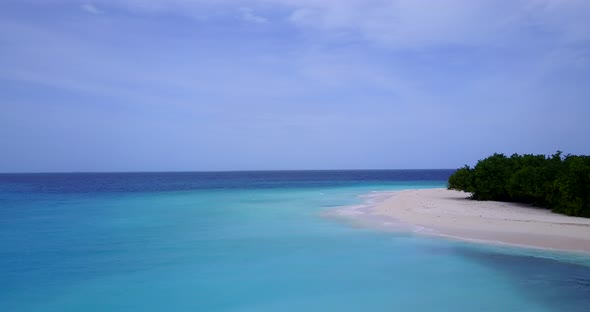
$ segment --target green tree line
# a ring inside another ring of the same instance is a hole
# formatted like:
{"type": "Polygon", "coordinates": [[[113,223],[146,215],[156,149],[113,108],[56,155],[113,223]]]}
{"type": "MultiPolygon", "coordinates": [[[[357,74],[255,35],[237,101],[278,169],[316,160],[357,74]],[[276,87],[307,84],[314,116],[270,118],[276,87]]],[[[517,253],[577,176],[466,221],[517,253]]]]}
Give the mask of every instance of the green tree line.
{"type": "Polygon", "coordinates": [[[528,154],[522,155],[515,154],[509,157],[502,154],[495,154],[479,161],[473,168],[466,165],[451,175],[448,181],[448,189],[464,191],[472,194],[471,198],[477,200],[490,200],[528,203],[541,207],[550,208],[553,212],[574,216],[590,217],[590,156],[580,156],[572,155],[562,156],[562,152],[549,156],[528,154]]]}

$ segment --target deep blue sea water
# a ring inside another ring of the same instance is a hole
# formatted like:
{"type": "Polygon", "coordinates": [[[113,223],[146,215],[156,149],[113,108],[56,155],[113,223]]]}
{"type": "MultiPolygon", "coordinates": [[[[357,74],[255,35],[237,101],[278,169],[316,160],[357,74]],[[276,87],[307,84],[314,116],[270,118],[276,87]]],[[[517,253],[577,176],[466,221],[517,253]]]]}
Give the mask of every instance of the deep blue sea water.
{"type": "Polygon", "coordinates": [[[406,171],[293,171],[271,172],[172,173],[0,174],[0,311],[347,311],[590,311],[590,262],[586,256],[471,244],[436,238],[358,228],[321,215],[323,211],[360,202],[359,195],[378,190],[444,187],[451,170],[410,170],[406,171]]]}

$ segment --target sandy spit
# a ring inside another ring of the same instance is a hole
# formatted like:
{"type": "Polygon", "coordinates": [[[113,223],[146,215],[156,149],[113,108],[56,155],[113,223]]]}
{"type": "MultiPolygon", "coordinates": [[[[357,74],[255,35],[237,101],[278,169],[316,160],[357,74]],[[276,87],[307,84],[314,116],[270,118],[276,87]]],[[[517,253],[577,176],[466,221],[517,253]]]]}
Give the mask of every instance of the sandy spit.
{"type": "Polygon", "coordinates": [[[590,218],[570,217],[553,213],[548,210],[519,204],[489,201],[479,201],[469,200],[467,193],[443,189],[426,189],[422,190],[406,190],[382,195],[369,206],[344,207],[334,213],[347,218],[358,218],[359,224],[366,225],[371,224],[381,228],[391,225],[397,229],[411,229],[425,233],[469,240],[569,251],[579,251],[590,252],[590,218]]]}

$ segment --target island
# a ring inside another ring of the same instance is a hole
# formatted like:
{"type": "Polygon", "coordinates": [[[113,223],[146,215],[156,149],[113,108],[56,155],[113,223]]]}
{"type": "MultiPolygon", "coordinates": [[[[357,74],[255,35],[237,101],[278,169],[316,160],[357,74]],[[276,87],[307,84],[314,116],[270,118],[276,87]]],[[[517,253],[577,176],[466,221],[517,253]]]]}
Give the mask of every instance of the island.
{"type": "Polygon", "coordinates": [[[560,250],[590,252],[590,187],[590,156],[563,155],[560,151],[553,155],[514,155],[507,157],[502,154],[495,154],[478,162],[473,168],[466,166],[457,170],[449,179],[447,188],[407,190],[381,193],[377,192],[369,196],[366,204],[346,207],[327,213],[332,216],[343,217],[356,223],[388,230],[409,231],[415,233],[488,243],[495,243],[560,250]]]}

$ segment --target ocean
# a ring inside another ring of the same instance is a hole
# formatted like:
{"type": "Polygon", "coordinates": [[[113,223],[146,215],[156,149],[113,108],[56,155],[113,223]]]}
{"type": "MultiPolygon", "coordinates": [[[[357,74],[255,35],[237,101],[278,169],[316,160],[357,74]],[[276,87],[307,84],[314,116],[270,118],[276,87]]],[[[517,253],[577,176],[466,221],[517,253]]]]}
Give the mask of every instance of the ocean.
{"type": "Polygon", "coordinates": [[[362,203],[361,195],[377,191],[443,187],[452,170],[361,170],[357,171],[317,171],[120,173],[0,174],[0,312],[35,311],[399,311],[590,311],[590,258],[585,255],[475,244],[401,232],[385,232],[356,226],[324,216],[323,212],[343,206],[362,203]]]}

